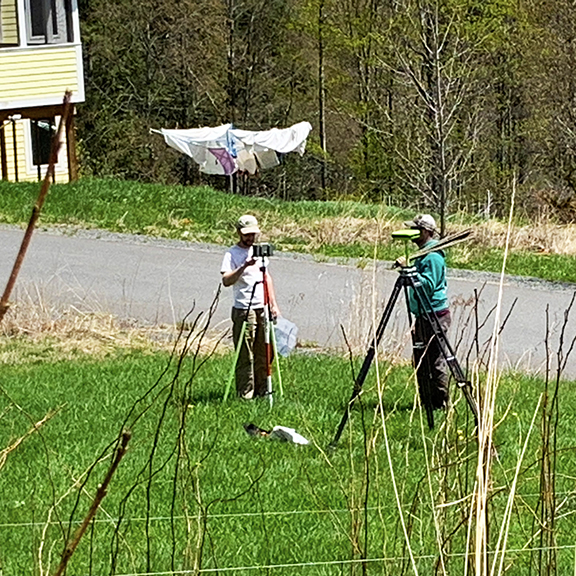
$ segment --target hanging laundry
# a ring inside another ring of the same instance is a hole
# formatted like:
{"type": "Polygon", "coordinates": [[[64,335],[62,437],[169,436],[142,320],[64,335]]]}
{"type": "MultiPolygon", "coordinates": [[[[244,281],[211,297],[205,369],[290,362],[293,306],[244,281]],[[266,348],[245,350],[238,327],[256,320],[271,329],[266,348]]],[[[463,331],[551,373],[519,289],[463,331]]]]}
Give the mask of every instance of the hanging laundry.
{"type": "Polygon", "coordinates": [[[237,166],[239,171],[247,172],[252,175],[253,175],[257,172],[258,168],[254,154],[250,153],[247,149],[243,149],[238,152],[236,160],[237,166]]]}
{"type": "Polygon", "coordinates": [[[210,153],[212,153],[222,167],[224,175],[228,175],[233,174],[237,169],[236,163],[234,159],[227,149],[217,148],[209,148],[210,153]]]}
{"type": "Polygon", "coordinates": [[[258,164],[263,170],[279,165],[278,155],[296,151],[303,156],[307,138],[312,128],[309,122],[301,122],[285,129],[273,129],[261,131],[236,130],[230,123],[213,128],[207,127],[186,130],[174,129],[150,130],[163,136],[166,144],[191,157],[198,163],[201,171],[210,174],[228,175],[240,170],[255,174],[258,164]]]}
{"type": "Polygon", "coordinates": [[[254,152],[258,163],[261,169],[268,169],[279,165],[277,154],[274,150],[266,149],[268,150],[260,150],[254,152]]]}

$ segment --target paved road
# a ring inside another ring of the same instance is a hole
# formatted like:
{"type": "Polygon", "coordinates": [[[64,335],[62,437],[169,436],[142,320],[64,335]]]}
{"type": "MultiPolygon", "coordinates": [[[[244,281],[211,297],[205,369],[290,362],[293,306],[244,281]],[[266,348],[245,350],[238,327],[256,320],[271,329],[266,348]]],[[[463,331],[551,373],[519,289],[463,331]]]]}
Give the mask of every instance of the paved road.
{"type": "MultiPolygon", "coordinates": [[[[219,286],[219,268],[225,248],[93,231],[68,234],[48,230],[35,232],[13,298],[18,299],[25,292],[37,294],[49,305],[74,306],[82,310],[107,312],[148,323],[171,323],[180,320],[195,302],[196,310],[207,310],[219,286]]],[[[364,346],[374,312],[377,319],[398,275],[383,263],[363,269],[355,265],[316,262],[311,257],[279,254],[273,260],[271,267],[283,315],[298,324],[300,340],[326,348],[343,346],[342,328],[353,345],[364,346]]],[[[508,278],[504,287],[502,316],[506,316],[515,298],[519,299],[503,330],[500,348],[501,363],[541,372],[545,362],[546,309],[553,334],[552,349],[556,349],[564,312],[572,299],[573,289],[569,286],[508,278]]],[[[481,324],[497,301],[498,284],[496,275],[449,272],[449,287],[454,319],[450,336],[453,342],[459,342],[459,356],[464,356],[471,345],[474,330],[473,306],[475,290],[479,292],[478,315],[481,324]]],[[[21,230],[7,227],[0,230],[0,239],[4,255],[0,267],[0,283],[2,287],[8,277],[23,234],[21,230]]],[[[385,339],[385,350],[398,347],[406,352],[405,302],[399,301],[385,339]]],[[[215,318],[218,326],[227,327],[232,290],[224,289],[215,318]]],[[[480,345],[488,339],[493,329],[493,321],[488,321],[479,332],[480,345]]],[[[576,354],[568,362],[565,374],[576,378],[576,354]]],[[[576,324],[572,319],[567,327],[566,342],[574,337],[576,324]]]]}

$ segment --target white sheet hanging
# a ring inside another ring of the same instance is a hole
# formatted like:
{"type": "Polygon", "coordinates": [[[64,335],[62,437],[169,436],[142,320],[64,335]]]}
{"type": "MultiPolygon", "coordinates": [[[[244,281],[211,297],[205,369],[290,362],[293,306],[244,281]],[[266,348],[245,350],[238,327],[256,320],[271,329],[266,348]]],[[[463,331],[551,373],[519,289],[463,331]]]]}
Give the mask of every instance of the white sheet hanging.
{"type": "Polygon", "coordinates": [[[275,128],[264,131],[251,131],[236,129],[231,130],[234,137],[242,142],[247,147],[253,146],[257,151],[258,149],[263,150],[269,149],[283,154],[296,151],[302,155],[304,152],[307,138],[312,126],[307,122],[301,122],[285,129],[279,129],[275,128]]]}
{"type": "Polygon", "coordinates": [[[284,154],[295,151],[301,155],[305,152],[306,140],[312,128],[309,122],[301,122],[285,129],[273,129],[262,131],[253,131],[234,129],[230,123],[213,128],[207,127],[192,129],[165,129],[151,131],[163,135],[166,144],[191,157],[198,163],[202,172],[210,174],[228,175],[240,170],[246,171],[252,174],[256,172],[257,164],[262,169],[278,165],[278,159],[274,153],[284,154]],[[228,154],[219,152],[225,150],[228,154]]]}

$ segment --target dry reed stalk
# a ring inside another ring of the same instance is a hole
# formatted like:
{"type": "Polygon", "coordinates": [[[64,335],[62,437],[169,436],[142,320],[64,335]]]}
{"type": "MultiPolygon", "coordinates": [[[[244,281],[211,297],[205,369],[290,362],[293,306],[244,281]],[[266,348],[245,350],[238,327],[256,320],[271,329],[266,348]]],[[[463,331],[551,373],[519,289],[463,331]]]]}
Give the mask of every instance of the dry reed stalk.
{"type": "Polygon", "coordinates": [[[530,438],[540,407],[544,395],[540,395],[538,403],[536,408],[528,431],[526,435],[525,442],[518,460],[513,481],[510,490],[502,523],[494,553],[492,567],[490,572],[490,576],[499,576],[503,573],[505,553],[506,549],[510,523],[516,492],[517,485],[522,463],[528,446],[528,442],[530,438]],[[495,570],[498,563],[498,571],[495,570]]]}
{"type": "MultiPolygon", "coordinates": [[[[512,231],[512,221],[514,210],[516,183],[514,178],[512,185],[512,190],[507,239],[504,249],[504,253],[500,278],[499,289],[489,358],[488,369],[478,427],[478,457],[474,498],[475,512],[474,556],[475,576],[487,576],[489,568],[488,555],[488,514],[487,507],[491,484],[491,462],[494,452],[493,444],[494,416],[497,391],[500,378],[498,367],[499,337],[499,330],[502,307],[503,290],[507,257],[509,248],[509,241],[512,231]]],[[[472,514],[470,519],[472,523],[472,514]]]]}
{"type": "MultiPolygon", "coordinates": [[[[272,227],[269,234],[270,238],[283,238],[283,247],[290,249],[290,238],[297,242],[299,247],[303,241],[308,249],[313,250],[326,245],[344,245],[356,242],[363,244],[373,244],[377,241],[387,243],[393,231],[403,228],[403,221],[399,219],[379,217],[369,218],[360,218],[349,216],[335,216],[301,222],[289,221],[272,227]]],[[[514,225],[496,220],[487,220],[474,225],[474,240],[470,243],[484,248],[503,248],[508,245],[509,250],[517,250],[532,251],[545,254],[557,254],[576,255],[576,224],[560,224],[553,222],[548,216],[542,216],[526,225],[514,225]]],[[[449,234],[459,232],[469,227],[470,224],[450,223],[449,234]]]]}
{"type": "Polygon", "coordinates": [[[123,431],[122,436],[113,461],[103,481],[98,487],[94,500],[82,523],[76,532],[73,539],[68,542],[62,555],[61,561],[58,567],[54,573],[54,576],[61,576],[65,571],[69,561],[76,549],[85,532],[96,513],[103,499],[107,493],[108,486],[120,462],[126,453],[127,449],[127,445],[131,437],[130,431],[123,431]]]}
{"type": "MultiPolygon", "coordinates": [[[[379,346],[375,347],[374,363],[376,374],[376,378],[378,397],[378,412],[380,417],[387,460],[391,480],[403,535],[414,574],[418,576],[419,572],[411,545],[399,491],[393,464],[392,455],[388,435],[383,400],[383,381],[380,376],[379,364],[381,360],[379,357],[379,346]]],[[[376,331],[378,323],[377,318],[376,291],[374,288],[376,284],[375,272],[377,268],[374,266],[373,278],[372,321],[372,340],[376,342],[376,331]]],[[[376,260],[376,245],[374,251],[374,260],[376,260]]]]}
{"type": "MultiPolygon", "coordinates": [[[[349,304],[346,326],[346,338],[350,351],[355,355],[364,354],[368,340],[367,335],[371,333],[374,328],[373,324],[375,317],[377,322],[385,307],[386,300],[381,298],[374,276],[377,271],[376,266],[370,266],[371,277],[364,276],[357,286],[349,304]]],[[[402,362],[402,351],[407,344],[406,331],[402,329],[403,324],[399,319],[406,314],[402,295],[398,301],[398,305],[387,330],[381,341],[381,351],[379,359],[396,363],[402,362]]]]}
{"type": "Polygon", "coordinates": [[[294,221],[280,224],[271,228],[268,235],[272,238],[292,238],[306,242],[309,248],[314,249],[329,244],[348,244],[358,242],[374,245],[381,242],[382,238],[389,238],[392,232],[402,227],[402,223],[393,219],[377,217],[373,218],[358,218],[350,216],[338,216],[317,219],[298,223],[294,221]]]}
{"type": "MultiPolygon", "coordinates": [[[[44,547],[46,543],[47,533],[52,521],[52,516],[62,502],[75,490],[80,486],[84,478],[92,468],[94,464],[91,464],[90,467],[83,472],[78,479],[74,480],[72,485],[55,501],[49,509],[46,518],[41,534],[40,543],[38,549],[38,563],[40,576],[44,576],[50,573],[51,565],[52,550],[56,544],[54,541],[49,551],[46,568],[44,568],[44,563],[43,559],[44,555],[44,547]]],[[[110,455],[106,455],[100,462],[110,457],[110,455]]]]}
{"type": "MultiPolygon", "coordinates": [[[[443,576],[447,576],[440,526],[432,482],[432,471],[431,460],[428,451],[426,429],[424,422],[424,410],[419,409],[420,428],[422,443],[424,451],[424,457],[426,465],[426,476],[428,487],[431,507],[439,556],[440,564],[443,576]]],[[[416,381],[417,366],[414,369],[414,377],[416,381]]],[[[418,399],[420,403],[419,394],[418,399]]]]}

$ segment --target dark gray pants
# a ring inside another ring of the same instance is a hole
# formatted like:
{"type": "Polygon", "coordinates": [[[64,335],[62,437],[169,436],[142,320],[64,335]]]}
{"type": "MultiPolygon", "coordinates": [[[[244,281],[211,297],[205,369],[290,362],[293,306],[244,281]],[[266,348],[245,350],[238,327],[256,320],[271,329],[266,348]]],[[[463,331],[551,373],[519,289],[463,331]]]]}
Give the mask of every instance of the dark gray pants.
{"type": "Polygon", "coordinates": [[[251,309],[250,311],[236,308],[232,308],[233,338],[235,348],[241,346],[235,371],[236,387],[238,396],[246,398],[265,395],[267,391],[267,368],[265,338],[265,326],[264,309],[251,309]],[[243,323],[246,322],[246,328],[242,342],[239,341],[243,323]]]}
{"type": "MultiPolygon", "coordinates": [[[[446,407],[449,399],[449,377],[448,368],[440,345],[428,320],[425,316],[418,316],[415,321],[414,332],[414,358],[421,401],[426,406],[429,402],[433,409],[440,409],[446,407]]],[[[446,334],[451,324],[451,317],[449,312],[437,317],[440,325],[446,334]]]]}

